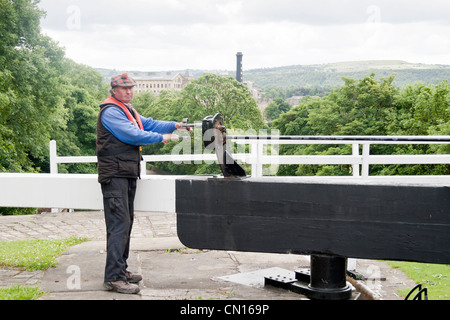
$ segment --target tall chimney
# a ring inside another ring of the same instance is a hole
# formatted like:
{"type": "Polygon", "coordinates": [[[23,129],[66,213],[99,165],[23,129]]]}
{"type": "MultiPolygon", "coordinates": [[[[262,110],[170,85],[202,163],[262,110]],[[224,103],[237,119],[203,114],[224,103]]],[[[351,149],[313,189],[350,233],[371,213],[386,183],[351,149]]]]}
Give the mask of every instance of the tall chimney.
{"type": "Polygon", "coordinates": [[[243,77],[242,60],[243,56],[242,52],[239,52],[236,54],[237,58],[237,63],[236,76],[236,80],[241,83],[243,82],[243,77]]]}

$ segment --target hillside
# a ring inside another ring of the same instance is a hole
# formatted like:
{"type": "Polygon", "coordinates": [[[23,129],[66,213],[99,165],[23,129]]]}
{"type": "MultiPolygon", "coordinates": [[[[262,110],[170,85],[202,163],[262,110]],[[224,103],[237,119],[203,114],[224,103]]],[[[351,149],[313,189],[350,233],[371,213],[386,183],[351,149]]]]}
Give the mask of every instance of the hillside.
{"type": "Polygon", "coordinates": [[[401,87],[407,84],[416,82],[435,83],[440,80],[450,80],[450,65],[439,65],[417,64],[394,60],[380,60],[378,61],[368,61],[346,62],[335,63],[316,65],[299,65],[270,68],[247,70],[244,71],[244,80],[254,82],[259,88],[263,90],[269,87],[292,88],[338,87],[344,84],[342,77],[346,77],[356,79],[364,78],[372,73],[376,73],[376,78],[380,78],[387,77],[394,73],[396,74],[394,85],[401,87]]]}

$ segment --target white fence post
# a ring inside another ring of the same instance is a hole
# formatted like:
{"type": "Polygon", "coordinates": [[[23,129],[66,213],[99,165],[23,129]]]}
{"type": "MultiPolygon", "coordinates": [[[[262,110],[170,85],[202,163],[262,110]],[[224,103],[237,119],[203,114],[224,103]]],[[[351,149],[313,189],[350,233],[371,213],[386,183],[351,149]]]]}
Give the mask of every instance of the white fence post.
{"type": "Polygon", "coordinates": [[[364,178],[368,178],[369,176],[369,165],[370,147],[370,143],[365,143],[363,144],[362,159],[362,177],[364,178]]]}
{"type": "MultiPolygon", "coordinates": [[[[353,178],[354,177],[359,177],[360,175],[360,164],[358,163],[356,163],[352,165],[353,178]]],[[[352,144],[352,155],[356,157],[359,157],[359,143],[356,143],[352,144]]]]}
{"type": "Polygon", "coordinates": [[[53,174],[57,174],[58,172],[57,153],[57,145],[55,140],[51,140],[49,146],[50,152],[49,157],[50,155],[50,173],[53,174]]]}
{"type": "Polygon", "coordinates": [[[262,144],[257,140],[255,141],[250,142],[251,148],[252,173],[251,174],[252,177],[262,177],[263,175],[263,166],[262,162],[263,150],[262,144]]]}
{"type": "MultiPolygon", "coordinates": [[[[50,149],[50,174],[58,174],[58,170],[57,153],[57,144],[55,140],[51,140],[50,143],[49,147],[50,149]]],[[[51,208],[51,212],[53,213],[57,213],[61,211],[57,208],[51,208]]]]}

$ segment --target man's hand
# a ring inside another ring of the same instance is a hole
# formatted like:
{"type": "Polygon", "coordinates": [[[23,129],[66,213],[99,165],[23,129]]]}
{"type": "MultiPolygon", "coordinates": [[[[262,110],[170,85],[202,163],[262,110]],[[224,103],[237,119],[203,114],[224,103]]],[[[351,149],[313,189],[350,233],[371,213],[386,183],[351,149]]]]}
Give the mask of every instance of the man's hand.
{"type": "Polygon", "coordinates": [[[181,138],[178,135],[174,134],[163,134],[163,140],[162,142],[166,144],[168,141],[173,140],[178,140],[181,138]]]}
{"type": "Polygon", "coordinates": [[[193,132],[192,128],[191,127],[185,128],[187,127],[184,127],[182,122],[180,122],[175,125],[176,129],[182,131],[186,131],[193,132]]]}

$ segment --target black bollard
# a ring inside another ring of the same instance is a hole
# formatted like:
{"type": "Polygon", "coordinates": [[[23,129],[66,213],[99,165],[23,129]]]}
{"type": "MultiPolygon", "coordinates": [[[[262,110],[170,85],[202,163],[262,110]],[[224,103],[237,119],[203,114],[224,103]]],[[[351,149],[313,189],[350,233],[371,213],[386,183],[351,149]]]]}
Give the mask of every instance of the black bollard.
{"type": "Polygon", "coordinates": [[[340,300],[350,299],[351,295],[351,287],[347,284],[346,277],[346,258],[337,256],[319,254],[311,255],[310,285],[308,286],[311,292],[307,295],[313,299],[340,300]]]}
{"type": "Polygon", "coordinates": [[[321,254],[311,255],[310,270],[295,271],[295,279],[285,275],[269,275],[265,277],[265,285],[269,285],[282,288],[288,290],[304,295],[310,299],[315,300],[348,300],[352,298],[352,290],[351,286],[347,284],[346,277],[346,258],[337,256],[321,254]]]}

